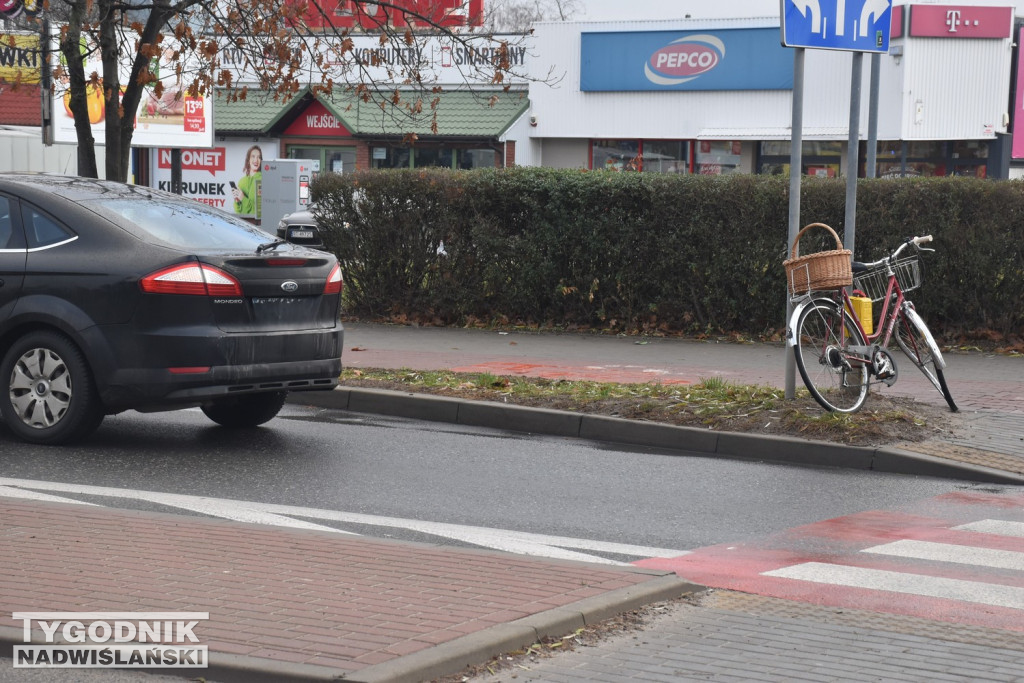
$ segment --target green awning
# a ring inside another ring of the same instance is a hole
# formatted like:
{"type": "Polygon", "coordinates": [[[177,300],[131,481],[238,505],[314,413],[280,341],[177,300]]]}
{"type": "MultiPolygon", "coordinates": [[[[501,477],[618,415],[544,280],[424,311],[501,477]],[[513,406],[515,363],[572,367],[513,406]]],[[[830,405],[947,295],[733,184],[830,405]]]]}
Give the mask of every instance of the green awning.
{"type": "Polygon", "coordinates": [[[296,101],[296,97],[285,103],[280,100],[275,101],[273,95],[267,91],[251,89],[247,92],[245,99],[227,103],[225,91],[218,90],[213,98],[214,128],[216,134],[241,135],[265,135],[275,120],[282,111],[293,106],[296,101]]]}
{"type": "MultiPolygon", "coordinates": [[[[366,102],[339,88],[331,96],[319,95],[320,102],[356,137],[402,137],[413,132],[420,137],[471,137],[497,139],[529,108],[529,101],[525,89],[506,92],[494,89],[461,89],[436,93],[401,90],[399,105],[387,104],[383,110],[378,102],[366,102]],[[431,103],[437,97],[437,133],[431,130],[432,113],[431,103]],[[416,116],[408,112],[409,105],[421,110],[416,116]]],[[[245,99],[228,104],[222,95],[214,102],[214,126],[217,134],[251,134],[276,135],[288,127],[313,100],[314,96],[307,86],[286,103],[276,102],[267,91],[250,91],[245,99]]]]}

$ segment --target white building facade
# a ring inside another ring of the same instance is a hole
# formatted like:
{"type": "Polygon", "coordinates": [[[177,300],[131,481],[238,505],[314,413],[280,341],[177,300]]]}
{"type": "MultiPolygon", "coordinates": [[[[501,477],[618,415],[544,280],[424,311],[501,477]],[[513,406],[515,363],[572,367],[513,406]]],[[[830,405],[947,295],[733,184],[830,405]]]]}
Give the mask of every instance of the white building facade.
{"type": "MultiPolygon", "coordinates": [[[[531,62],[532,73],[562,76],[558,84],[533,83],[530,88],[530,143],[520,146],[519,163],[552,167],[696,173],[788,173],[792,127],[795,48],[782,47],[779,15],[747,18],[690,18],[656,21],[541,23],[535,27],[535,54],[531,62]]],[[[911,3],[889,9],[891,33],[888,54],[864,54],[860,92],[859,139],[862,177],[870,119],[872,59],[878,59],[877,162],[873,175],[965,175],[989,178],[1015,177],[1012,132],[1014,119],[1024,119],[1011,89],[1016,80],[1016,7],[1012,4],[963,4],[911,3]]],[[[854,52],[806,48],[804,52],[803,171],[811,175],[845,175],[854,52]]],[[[1024,169],[1024,145],[1019,145],[1020,163],[1024,169]]]]}

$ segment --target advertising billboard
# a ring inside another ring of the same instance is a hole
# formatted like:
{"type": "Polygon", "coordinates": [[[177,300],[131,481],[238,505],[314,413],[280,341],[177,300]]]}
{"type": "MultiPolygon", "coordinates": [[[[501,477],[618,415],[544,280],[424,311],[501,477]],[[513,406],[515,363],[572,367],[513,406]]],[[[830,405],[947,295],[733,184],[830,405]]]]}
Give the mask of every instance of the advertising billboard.
{"type": "MultiPolygon", "coordinates": [[[[181,150],[182,178],[182,195],[203,203],[249,218],[258,218],[261,201],[257,193],[261,174],[260,165],[264,159],[277,158],[279,143],[272,139],[249,139],[218,141],[216,145],[208,148],[185,148],[181,150]]],[[[170,147],[151,149],[152,186],[167,191],[171,190],[172,170],[171,166],[172,152],[170,147]]]]}
{"type": "Polygon", "coordinates": [[[770,28],[730,29],[693,32],[661,31],[613,32],[584,32],[581,36],[580,91],[783,90],[793,87],[793,56],[778,43],[778,29],[770,28]]]}
{"type": "Polygon", "coordinates": [[[39,39],[38,34],[0,33],[0,82],[35,84],[40,83],[40,60],[39,39]]]}
{"type": "MultiPolygon", "coordinates": [[[[157,73],[170,75],[160,78],[164,91],[158,96],[154,87],[148,86],[132,119],[135,131],[132,140],[132,147],[210,147],[213,143],[213,112],[212,99],[209,94],[193,97],[188,95],[177,80],[174,64],[168,62],[159,64],[157,73]]],[[[55,143],[77,144],[78,140],[70,104],[69,84],[66,79],[54,81],[53,126],[55,143]]],[[[88,111],[94,140],[97,145],[105,145],[105,100],[100,79],[100,86],[87,86],[88,111]]],[[[101,63],[90,58],[85,63],[85,73],[88,80],[93,73],[103,75],[101,63]]],[[[130,75],[127,68],[118,76],[123,84],[130,75]]],[[[127,111],[124,119],[130,118],[127,111]]]]}

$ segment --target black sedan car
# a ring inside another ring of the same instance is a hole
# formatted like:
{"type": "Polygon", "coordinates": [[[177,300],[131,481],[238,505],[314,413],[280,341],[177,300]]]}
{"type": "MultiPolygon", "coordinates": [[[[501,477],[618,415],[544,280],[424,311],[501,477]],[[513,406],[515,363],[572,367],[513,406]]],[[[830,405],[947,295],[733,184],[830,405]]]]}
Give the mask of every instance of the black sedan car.
{"type": "Polygon", "coordinates": [[[8,429],[25,441],[54,444],[80,439],[94,431],[106,415],[132,409],[146,412],[198,406],[217,424],[248,428],[269,421],[280,411],[288,391],[328,390],[337,386],[344,332],[338,316],[343,281],[334,255],[286,243],[227,213],[178,196],[146,188],[100,180],[49,175],[0,173],[0,412],[8,429]]]}

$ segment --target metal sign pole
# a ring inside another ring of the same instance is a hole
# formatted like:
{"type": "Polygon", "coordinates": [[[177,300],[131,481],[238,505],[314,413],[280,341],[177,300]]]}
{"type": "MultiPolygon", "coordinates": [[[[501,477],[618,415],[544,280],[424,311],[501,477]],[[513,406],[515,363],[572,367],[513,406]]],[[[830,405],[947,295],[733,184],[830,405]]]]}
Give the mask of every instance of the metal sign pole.
{"type": "MultiPolygon", "coordinates": [[[[788,258],[789,250],[799,231],[800,217],[800,204],[802,169],[802,133],[804,86],[804,66],[805,50],[797,47],[794,51],[794,78],[792,100],[792,119],[790,165],[789,206],[789,222],[786,252],[788,258]]],[[[795,357],[787,348],[785,366],[785,399],[795,398],[795,357]]],[[[788,326],[793,309],[793,305],[788,294],[788,284],[787,286],[785,326],[788,326]]]]}
{"type": "Polygon", "coordinates": [[[53,102],[51,64],[51,29],[47,11],[42,17],[40,32],[40,59],[41,123],[42,141],[44,145],[51,146],[54,142],[53,117],[53,102]]]}
{"type": "Polygon", "coordinates": [[[866,170],[865,177],[874,179],[877,175],[877,140],[880,67],[881,54],[873,53],[870,57],[869,113],[868,136],[866,155],[866,170]]]}
{"type": "MultiPolygon", "coordinates": [[[[855,240],[856,196],[859,160],[860,92],[862,84],[863,51],[883,53],[888,51],[891,34],[891,14],[892,0],[870,0],[847,7],[847,0],[780,0],[781,37],[783,46],[795,48],[791,143],[789,223],[787,254],[799,231],[800,215],[800,183],[802,172],[802,115],[804,84],[804,48],[831,49],[853,51],[853,65],[848,146],[847,185],[844,246],[852,252],[855,240]]],[[[795,359],[792,353],[786,353],[785,398],[792,399],[795,395],[795,359]]],[[[787,284],[787,331],[792,310],[787,284]]],[[[877,108],[877,103],[872,101],[872,109],[877,108]]]]}
{"type": "Polygon", "coordinates": [[[845,225],[844,234],[844,247],[853,253],[855,241],[856,211],[856,201],[859,164],[859,135],[863,62],[863,53],[854,51],[852,69],[848,147],[848,151],[845,225]]]}

